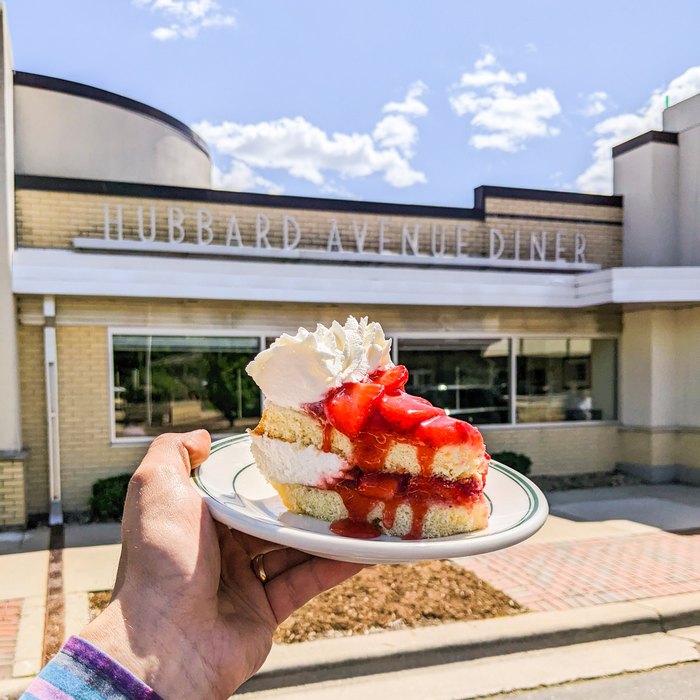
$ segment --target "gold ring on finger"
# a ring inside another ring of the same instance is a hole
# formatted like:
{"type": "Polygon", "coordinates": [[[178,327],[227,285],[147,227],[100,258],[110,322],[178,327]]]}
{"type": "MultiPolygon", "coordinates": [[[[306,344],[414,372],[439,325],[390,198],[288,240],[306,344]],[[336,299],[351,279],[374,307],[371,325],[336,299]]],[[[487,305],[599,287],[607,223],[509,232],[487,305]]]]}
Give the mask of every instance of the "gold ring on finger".
{"type": "Polygon", "coordinates": [[[268,579],[268,576],[265,570],[263,559],[265,554],[257,554],[251,561],[251,567],[255,575],[262,584],[265,584],[268,579]]]}

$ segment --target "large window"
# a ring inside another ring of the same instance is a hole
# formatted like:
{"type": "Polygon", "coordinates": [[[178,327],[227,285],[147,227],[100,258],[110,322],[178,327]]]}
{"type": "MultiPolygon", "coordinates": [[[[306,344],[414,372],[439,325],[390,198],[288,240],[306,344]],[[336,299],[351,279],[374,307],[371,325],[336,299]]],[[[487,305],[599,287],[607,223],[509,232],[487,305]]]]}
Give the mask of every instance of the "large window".
{"type": "Polygon", "coordinates": [[[400,339],[399,344],[399,362],[408,368],[410,380],[407,390],[411,393],[418,395],[445,409],[448,414],[477,424],[509,423],[509,341],[505,339],[465,340],[418,340],[400,339]]]}
{"type": "Polygon", "coordinates": [[[616,340],[609,338],[529,338],[509,339],[419,339],[397,338],[398,361],[409,369],[410,377],[409,391],[426,398],[445,409],[447,413],[479,425],[494,424],[616,420],[616,340]]]}
{"type": "MultiPolygon", "coordinates": [[[[528,337],[476,339],[416,338],[395,337],[398,362],[407,366],[410,374],[409,392],[427,398],[450,414],[477,425],[616,420],[616,340],[611,338],[564,338],[528,337]]],[[[112,338],[114,437],[119,438],[148,438],[170,430],[178,432],[203,427],[214,433],[239,433],[257,424],[261,411],[261,393],[244,368],[260,349],[260,337],[167,336],[115,333],[112,338]]]]}
{"type": "Polygon", "coordinates": [[[521,423],[563,421],[612,420],[616,418],[615,393],[616,352],[615,341],[611,339],[549,338],[526,338],[518,340],[517,357],[517,382],[516,413],[517,421],[521,423]]]}
{"type": "Polygon", "coordinates": [[[114,433],[117,438],[152,436],[168,431],[180,432],[196,428],[205,428],[213,432],[237,433],[255,425],[260,415],[260,391],[245,371],[245,366],[259,351],[259,338],[126,335],[114,335],[112,339],[114,407],[114,433]]]}

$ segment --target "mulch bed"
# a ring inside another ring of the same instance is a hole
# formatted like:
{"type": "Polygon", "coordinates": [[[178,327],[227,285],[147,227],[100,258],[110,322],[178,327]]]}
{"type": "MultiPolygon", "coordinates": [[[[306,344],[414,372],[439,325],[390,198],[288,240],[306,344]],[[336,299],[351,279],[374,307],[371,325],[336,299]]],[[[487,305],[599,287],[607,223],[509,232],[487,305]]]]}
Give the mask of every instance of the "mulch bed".
{"type": "MultiPolygon", "coordinates": [[[[454,621],[482,619],[514,614],[525,611],[520,605],[503,593],[495,589],[462,567],[447,561],[430,561],[407,565],[381,565],[363,570],[350,580],[322,594],[305,605],[279,627],[274,637],[275,643],[294,643],[323,638],[364,634],[382,630],[408,628],[454,621]]],[[[110,591],[89,593],[91,616],[98,614],[109,603],[110,591]]]]}

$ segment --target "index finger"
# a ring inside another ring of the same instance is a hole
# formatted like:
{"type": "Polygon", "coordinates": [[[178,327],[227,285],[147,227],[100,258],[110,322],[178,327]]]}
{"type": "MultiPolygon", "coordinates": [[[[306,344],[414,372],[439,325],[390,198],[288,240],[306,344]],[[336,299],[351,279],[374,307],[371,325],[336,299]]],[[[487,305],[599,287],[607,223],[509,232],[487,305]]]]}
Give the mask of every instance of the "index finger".
{"type": "Polygon", "coordinates": [[[310,559],[291,568],[275,577],[264,586],[270,604],[278,625],[296,610],[317,595],[337,585],[362,570],[366,565],[330,560],[314,556],[310,559]]]}

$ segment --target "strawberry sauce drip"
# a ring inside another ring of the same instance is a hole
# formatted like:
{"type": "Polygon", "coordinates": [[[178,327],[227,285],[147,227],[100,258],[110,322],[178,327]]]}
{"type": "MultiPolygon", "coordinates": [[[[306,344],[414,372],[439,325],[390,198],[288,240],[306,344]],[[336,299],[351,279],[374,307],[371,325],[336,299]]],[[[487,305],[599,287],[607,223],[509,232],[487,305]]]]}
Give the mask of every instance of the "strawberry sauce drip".
{"type": "Polygon", "coordinates": [[[433,462],[437,451],[436,448],[426,445],[417,445],[417,456],[420,467],[422,476],[429,477],[432,473],[433,462]]]}
{"type": "Polygon", "coordinates": [[[376,526],[368,522],[355,520],[351,518],[345,518],[333,522],[330,526],[330,530],[336,534],[342,536],[363,539],[373,539],[377,537],[381,534],[378,530],[376,526]]]}
{"type": "Polygon", "coordinates": [[[387,530],[393,526],[398,508],[403,503],[411,506],[413,514],[411,529],[406,539],[421,538],[424,520],[431,503],[469,503],[481,496],[484,481],[479,473],[466,482],[451,482],[432,476],[435,453],[446,445],[467,443],[476,450],[483,449],[483,440],[477,430],[466,422],[447,416],[444,411],[422,398],[407,394],[404,390],[408,377],[407,369],[400,365],[376,372],[365,382],[344,384],[330,392],[323,401],[304,406],[305,410],[321,422],[323,429],[322,449],[325,453],[331,451],[332,430],[335,429],[352,439],[353,451],[350,462],[356,468],[352,477],[329,487],[340,495],[349,514],[348,518],[332,523],[331,530],[337,534],[365,538],[375,537],[381,534],[377,525],[368,523],[367,519],[378,504],[384,504],[380,519],[387,530]],[[401,442],[415,445],[421,476],[400,475],[383,472],[387,456],[393,445],[401,442]]]}
{"type": "Polygon", "coordinates": [[[327,453],[331,451],[332,441],[332,435],[333,427],[330,422],[325,421],[323,425],[322,451],[327,453]]]}

